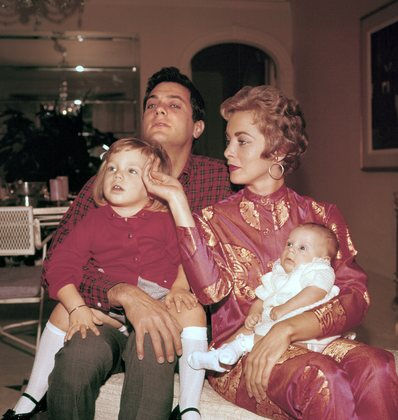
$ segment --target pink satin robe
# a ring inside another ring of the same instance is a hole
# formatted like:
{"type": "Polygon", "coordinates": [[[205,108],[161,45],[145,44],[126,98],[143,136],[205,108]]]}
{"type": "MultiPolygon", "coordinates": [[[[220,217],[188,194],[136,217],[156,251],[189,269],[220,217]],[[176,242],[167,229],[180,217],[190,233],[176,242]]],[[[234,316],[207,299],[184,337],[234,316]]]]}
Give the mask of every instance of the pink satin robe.
{"type": "MultiPolygon", "coordinates": [[[[343,217],[335,205],[317,202],[311,198],[301,196],[285,186],[268,196],[259,196],[245,189],[214,205],[203,209],[200,216],[195,216],[196,228],[177,228],[184,268],[192,288],[202,304],[211,306],[211,314],[213,346],[218,347],[242,325],[255,296],[254,290],[260,283],[260,277],[271,269],[272,262],[279,258],[290,231],[299,224],[307,222],[319,223],[327,226],[335,232],[339,242],[339,252],[333,265],[336,273],[336,284],[340,289],[340,294],[330,301],[312,310],[319,321],[322,333],[318,338],[340,334],[360,324],[370,304],[366,285],[367,277],[355,261],[356,252],[343,217]]],[[[214,389],[228,400],[261,415],[274,418],[323,418],[340,419],[371,418],[396,419],[398,410],[398,382],[391,353],[349,340],[339,339],[327,346],[322,355],[292,345],[273,369],[267,392],[268,398],[259,404],[247,395],[242,369],[245,358],[229,372],[222,374],[209,374],[209,380],[214,389]]]]}

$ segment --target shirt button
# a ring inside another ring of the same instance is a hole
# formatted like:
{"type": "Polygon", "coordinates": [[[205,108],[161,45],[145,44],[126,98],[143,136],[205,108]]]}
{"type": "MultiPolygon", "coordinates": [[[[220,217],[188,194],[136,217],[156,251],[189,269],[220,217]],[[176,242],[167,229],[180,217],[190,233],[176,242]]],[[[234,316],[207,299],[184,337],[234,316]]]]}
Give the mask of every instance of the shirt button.
{"type": "Polygon", "coordinates": [[[134,262],[138,263],[140,260],[140,258],[139,257],[135,257],[134,260],[134,262]]]}
{"type": "Polygon", "coordinates": [[[133,234],[131,233],[129,233],[128,236],[129,239],[133,238],[133,234]]]}
{"type": "Polygon", "coordinates": [[[269,228],[266,228],[263,232],[264,235],[268,235],[270,231],[269,228]]]}
{"type": "Polygon", "coordinates": [[[99,302],[97,302],[97,307],[102,307],[102,304],[99,302]]]}

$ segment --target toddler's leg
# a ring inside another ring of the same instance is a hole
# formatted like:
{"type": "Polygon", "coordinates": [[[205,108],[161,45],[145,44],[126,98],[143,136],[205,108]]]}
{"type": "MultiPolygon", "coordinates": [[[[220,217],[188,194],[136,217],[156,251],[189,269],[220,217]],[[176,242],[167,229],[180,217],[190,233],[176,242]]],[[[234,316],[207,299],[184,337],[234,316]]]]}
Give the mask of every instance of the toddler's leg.
{"type": "MultiPolygon", "coordinates": [[[[183,353],[179,360],[179,373],[180,387],[179,404],[180,412],[190,408],[194,408],[199,410],[199,405],[205,374],[205,369],[195,370],[190,367],[187,361],[190,354],[195,351],[203,351],[207,350],[207,339],[206,316],[202,307],[200,305],[190,310],[184,307],[181,313],[173,312],[173,314],[183,328],[181,335],[183,353]]],[[[196,411],[190,410],[182,415],[182,420],[195,420],[200,419],[200,414],[196,411]]]]}
{"type": "MultiPolygon", "coordinates": [[[[54,366],[54,361],[55,355],[64,344],[65,331],[57,327],[65,324],[63,322],[63,317],[65,317],[66,326],[68,322],[68,314],[60,303],[55,308],[43,331],[35,358],[29,382],[24,392],[32,397],[39,402],[43,397],[47,391],[48,387],[48,377],[54,366]]],[[[31,412],[35,406],[34,402],[25,396],[21,396],[14,408],[15,414],[27,413],[31,412]]]]}

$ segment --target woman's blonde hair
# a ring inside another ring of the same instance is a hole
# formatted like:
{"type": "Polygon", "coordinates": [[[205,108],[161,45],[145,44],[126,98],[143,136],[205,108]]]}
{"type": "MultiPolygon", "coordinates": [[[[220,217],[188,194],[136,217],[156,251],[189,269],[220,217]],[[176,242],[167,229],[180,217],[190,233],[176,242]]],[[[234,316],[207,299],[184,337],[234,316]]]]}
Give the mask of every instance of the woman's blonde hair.
{"type": "MultiPolygon", "coordinates": [[[[113,143],[103,157],[103,161],[99,169],[93,185],[93,199],[98,206],[103,206],[107,204],[107,201],[103,193],[104,179],[107,165],[112,155],[124,150],[139,150],[145,157],[153,157],[159,161],[159,171],[169,175],[171,172],[171,163],[166,151],[164,150],[162,146],[154,142],[149,143],[147,141],[136,138],[122,138],[113,143]]],[[[164,211],[168,209],[164,202],[157,198],[150,197],[151,203],[147,208],[148,210],[155,211],[164,211]]]]}
{"type": "Polygon", "coordinates": [[[298,168],[301,156],[306,150],[308,143],[307,136],[305,130],[305,121],[298,103],[294,100],[288,98],[278,89],[274,87],[266,85],[253,87],[245,86],[233,96],[224,101],[221,105],[220,109],[222,117],[228,121],[233,113],[241,111],[252,111],[254,116],[253,123],[258,125],[259,129],[265,137],[267,143],[261,157],[269,159],[282,155],[284,155],[283,161],[280,162],[284,167],[286,174],[292,172],[298,168]]]}

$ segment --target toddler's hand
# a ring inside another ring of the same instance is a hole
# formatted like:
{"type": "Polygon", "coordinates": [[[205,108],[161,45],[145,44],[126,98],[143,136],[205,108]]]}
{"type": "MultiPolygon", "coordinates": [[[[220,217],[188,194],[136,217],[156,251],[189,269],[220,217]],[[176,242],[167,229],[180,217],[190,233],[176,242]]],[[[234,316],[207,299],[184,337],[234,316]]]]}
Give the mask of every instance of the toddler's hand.
{"type": "Polygon", "coordinates": [[[174,304],[178,313],[181,312],[181,308],[182,302],[186,306],[188,310],[189,310],[197,306],[197,299],[195,295],[185,289],[179,288],[172,288],[165,298],[165,302],[167,309],[171,309],[172,305],[174,304]]]}
{"type": "Polygon", "coordinates": [[[69,327],[65,337],[65,341],[69,341],[73,336],[76,332],[80,331],[81,336],[84,340],[87,335],[87,330],[90,329],[96,336],[100,335],[100,333],[94,322],[98,322],[98,319],[94,320],[96,318],[91,311],[87,306],[82,306],[72,312],[69,317],[69,327]]]}
{"type": "Polygon", "coordinates": [[[247,328],[249,330],[253,330],[257,324],[260,320],[260,315],[258,314],[249,314],[246,319],[245,322],[245,328],[247,328]]]}

